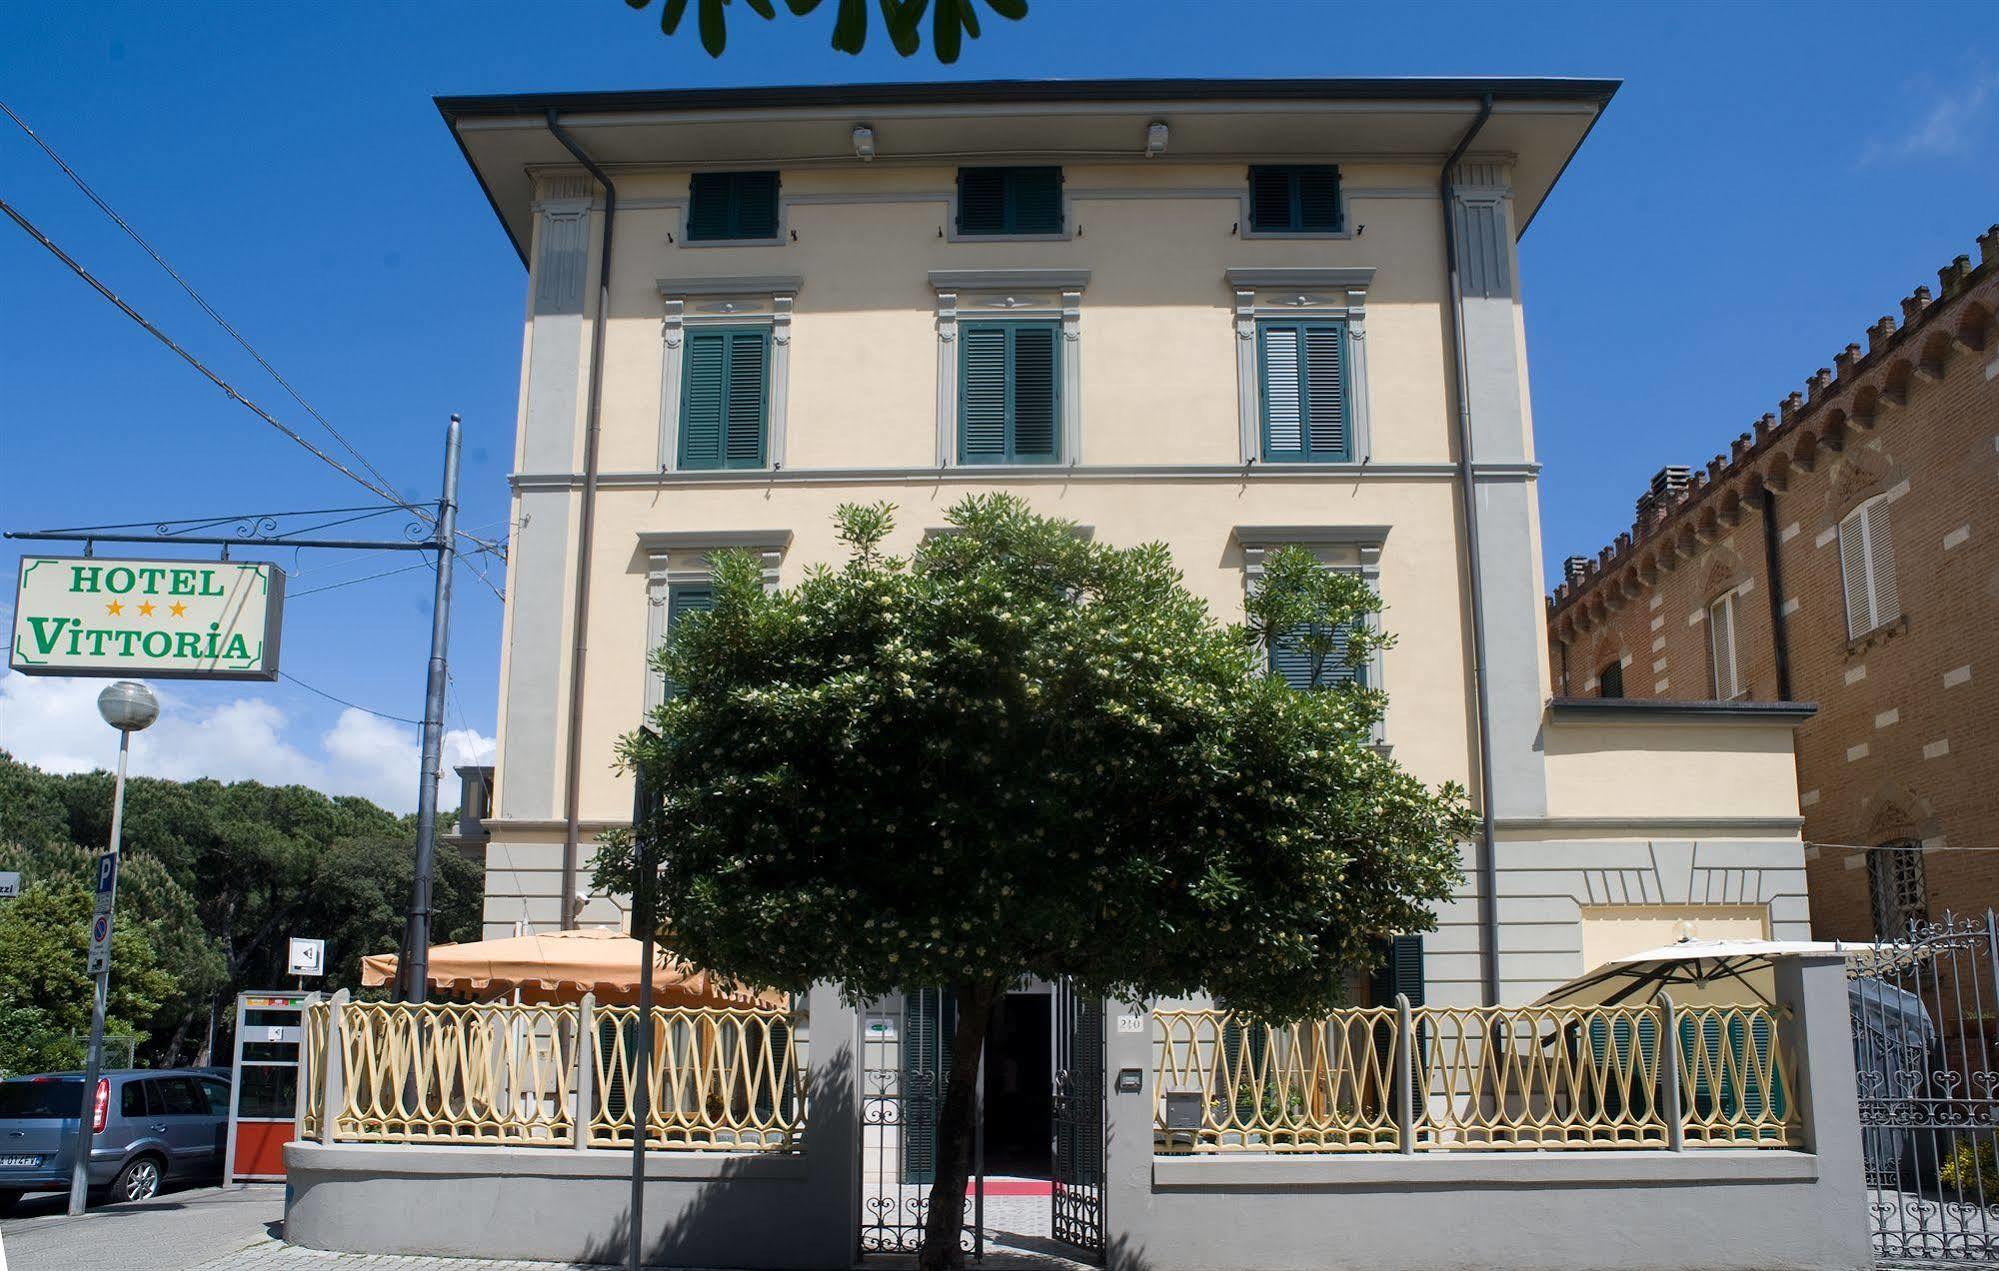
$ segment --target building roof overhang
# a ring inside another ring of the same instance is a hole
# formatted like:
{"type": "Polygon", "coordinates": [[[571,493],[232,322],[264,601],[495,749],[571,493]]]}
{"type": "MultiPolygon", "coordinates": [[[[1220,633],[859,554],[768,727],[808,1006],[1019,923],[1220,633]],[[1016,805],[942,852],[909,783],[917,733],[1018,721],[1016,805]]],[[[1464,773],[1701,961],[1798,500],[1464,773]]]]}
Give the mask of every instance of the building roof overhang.
{"type": "Polygon", "coordinates": [[[1143,158],[1149,124],[1168,123],[1170,158],[1200,161],[1312,159],[1444,161],[1490,94],[1494,110],[1471,154],[1511,161],[1518,224],[1523,232],[1619,86],[1615,80],[1549,78],[1185,79],[994,81],[560,93],[439,97],[435,102],[523,260],[530,235],[535,172],[543,168],[574,166],[575,161],[547,129],[548,112],[558,112],[563,126],[606,170],[711,164],[858,165],[852,131],[863,124],[874,131],[875,163],[954,162],[968,154],[1099,162],[1143,158]]]}

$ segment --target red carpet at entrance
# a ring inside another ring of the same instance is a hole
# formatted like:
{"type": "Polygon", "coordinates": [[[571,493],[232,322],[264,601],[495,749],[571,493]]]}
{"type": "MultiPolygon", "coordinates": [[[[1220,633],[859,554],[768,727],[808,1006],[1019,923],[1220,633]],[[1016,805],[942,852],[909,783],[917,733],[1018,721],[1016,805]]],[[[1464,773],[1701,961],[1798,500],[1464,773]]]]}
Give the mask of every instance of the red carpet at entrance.
{"type": "Polygon", "coordinates": [[[1052,1196],[1052,1181],[1047,1179],[1004,1177],[989,1177],[984,1179],[979,1189],[986,1196],[1052,1196]]]}

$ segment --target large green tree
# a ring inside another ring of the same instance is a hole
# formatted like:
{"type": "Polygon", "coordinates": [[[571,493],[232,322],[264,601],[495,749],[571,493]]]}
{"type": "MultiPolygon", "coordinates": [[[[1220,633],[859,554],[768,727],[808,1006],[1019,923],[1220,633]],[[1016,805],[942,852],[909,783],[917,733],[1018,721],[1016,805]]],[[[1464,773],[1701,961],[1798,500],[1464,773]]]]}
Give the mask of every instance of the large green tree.
{"type": "MultiPolygon", "coordinates": [[[[141,921],[172,985],[141,1027],[149,1036],[141,1055],[161,1064],[192,1059],[213,1030],[227,1028],[230,1004],[239,990],[284,986],[287,936],[325,938],[328,973],[320,988],[357,987],[360,956],[397,950],[409,896],[414,850],[414,820],[354,797],[332,797],[304,787],[134,778],[127,785],[118,927],[141,921]]],[[[101,772],[61,776],[41,772],[0,754],[0,869],[19,869],[30,879],[84,884],[92,857],[108,839],[113,778],[101,772]]],[[[447,848],[437,854],[434,927],[439,940],[476,939],[481,923],[483,873],[478,864],[447,848]]]]}
{"type": "MultiPolygon", "coordinates": [[[[92,1012],[93,982],[88,973],[88,931],[93,910],[92,895],[76,881],[32,882],[13,900],[0,904],[0,1075],[80,1068],[92,1012]]],[[[112,936],[112,970],[105,1028],[109,1037],[143,1034],[175,989],[174,977],[160,963],[149,921],[117,923],[112,936]]]]}
{"type": "MultiPolygon", "coordinates": [[[[1032,976],[1122,1001],[1206,991],[1269,1019],[1297,1018],[1337,1004],[1345,974],[1371,965],[1382,934],[1426,929],[1458,878],[1456,845],[1473,827],[1460,790],[1428,790],[1371,742],[1382,698],[1364,689],[1295,690],[1267,671],[1270,640],[1306,640],[1363,657],[1373,637],[1357,629],[1380,604],[1357,580],[1333,581],[1301,551],[1279,553],[1247,623],[1221,623],[1186,589],[1163,544],[1112,548],[999,495],[966,499],[907,559],[884,552],[891,508],[845,506],[837,519],[851,559],[772,593],[749,557],[727,553],[714,562],[713,610],[678,623],[660,661],[676,692],[621,752],[662,799],[637,830],[657,848],[660,921],[680,955],[751,982],[795,988],[835,980],[857,998],[938,985],[955,994],[957,1012],[921,1266],[957,1266],[979,1055],[996,1006],[1009,988],[1032,976]]],[[[599,858],[598,885],[632,889],[634,840],[618,839],[599,858]]]]}

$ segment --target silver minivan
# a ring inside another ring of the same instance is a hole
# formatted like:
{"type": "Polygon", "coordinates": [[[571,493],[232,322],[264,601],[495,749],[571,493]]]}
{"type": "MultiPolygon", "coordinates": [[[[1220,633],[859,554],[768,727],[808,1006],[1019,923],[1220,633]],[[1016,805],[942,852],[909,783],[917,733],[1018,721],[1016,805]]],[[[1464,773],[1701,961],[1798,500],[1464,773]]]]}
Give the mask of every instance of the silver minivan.
{"type": "MultiPolygon", "coordinates": [[[[88,1175],[93,1197],[125,1201],[150,1199],[168,1182],[215,1178],[222,1170],[230,1093],[229,1082],[210,1071],[184,1070],[114,1070],[101,1075],[94,1100],[94,1131],[88,1175]]],[[[51,1073],[0,1080],[0,1214],[11,1212],[24,1192],[69,1189],[83,1085],[81,1073],[51,1073]]]]}

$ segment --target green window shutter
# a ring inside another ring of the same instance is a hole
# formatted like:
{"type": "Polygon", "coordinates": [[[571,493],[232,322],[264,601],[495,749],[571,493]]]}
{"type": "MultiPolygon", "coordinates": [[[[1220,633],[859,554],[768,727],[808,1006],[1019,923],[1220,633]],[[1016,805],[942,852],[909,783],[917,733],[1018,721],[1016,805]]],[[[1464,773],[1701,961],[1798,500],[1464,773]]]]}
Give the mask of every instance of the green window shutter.
{"type": "Polygon", "coordinates": [[[725,370],[728,348],[728,333],[721,330],[689,332],[685,340],[679,465],[690,470],[722,467],[726,387],[725,370]]]}
{"type": "Polygon", "coordinates": [[[1341,227],[1338,200],[1338,171],[1336,167],[1300,167],[1294,171],[1297,217],[1296,229],[1302,232],[1338,232],[1341,227]]]}
{"type": "Polygon", "coordinates": [[[728,396],[725,418],[724,467],[758,467],[763,466],[767,411],[768,361],[768,333],[761,330],[738,330],[729,333],[728,396]]]}
{"type": "Polygon", "coordinates": [[[1060,402],[1059,331],[1053,324],[987,323],[960,327],[959,461],[970,463],[1055,460],[1060,455],[1060,402]]]}
{"type": "Polygon", "coordinates": [[[1347,336],[1344,322],[1270,322],[1259,325],[1263,457],[1266,462],[1339,462],[1351,459],[1347,336]]]}
{"type": "Polygon", "coordinates": [[[1320,165],[1261,165],[1250,168],[1249,181],[1251,228],[1258,233],[1332,233],[1341,230],[1338,193],[1338,168],[1320,165]]]}
{"type": "Polygon", "coordinates": [[[679,466],[684,469],[753,468],[764,466],[768,413],[769,331],[756,328],[720,328],[688,332],[684,348],[684,378],[679,466]]]}
{"type": "Polygon", "coordinates": [[[767,239],[777,237],[779,174],[774,171],[695,173],[690,179],[690,201],[686,231],[689,241],[722,241],[734,239],[767,239]]]}
{"type": "MultiPolygon", "coordinates": [[[[713,595],[710,588],[701,584],[674,584],[668,588],[666,625],[667,639],[671,640],[676,624],[692,613],[709,611],[713,605],[713,595]]],[[[678,686],[669,680],[664,683],[664,697],[669,700],[678,694],[678,686]]]]}
{"type": "Polygon", "coordinates": [[[1001,326],[967,326],[961,329],[960,419],[960,456],[962,462],[998,462],[1006,458],[1008,328],[1001,326]]]}
{"type": "Polygon", "coordinates": [[[1294,688],[1301,689],[1342,687],[1352,685],[1366,687],[1366,665],[1353,665],[1348,662],[1348,643],[1352,623],[1342,623],[1333,629],[1333,646],[1319,667],[1315,682],[1313,662],[1314,656],[1299,635],[1281,636],[1273,643],[1269,658],[1270,669],[1294,688]]]}
{"type": "Polygon", "coordinates": [[[1015,457],[1053,459],[1057,453],[1058,405],[1057,331],[1050,326],[1015,326],[1009,332],[1013,345],[1012,388],[1013,407],[1012,450],[1015,457]]]}
{"type": "Polygon", "coordinates": [[[1059,167],[983,167],[960,169],[958,176],[959,197],[958,232],[962,235],[1022,235],[1059,234],[1063,231],[1062,172],[1059,167]]]}
{"type": "Polygon", "coordinates": [[[1291,229],[1291,183],[1285,169],[1279,167],[1257,166],[1250,169],[1249,184],[1251,207],[1251,228],[1258,232],[1281,232],[1291,229]]]}
{"type": "Polygon", "coordinates": [[[1372,986],[1373,1005],[1393,1006],[1397,994],[1407,995],[1413,1008],[1425,1005],[1425,982],[1423,966],[1423,939],[1420,934],[1389,936],[1381,942],[1381,951],[1384,961],[1374,974],[1372,986]]]}

